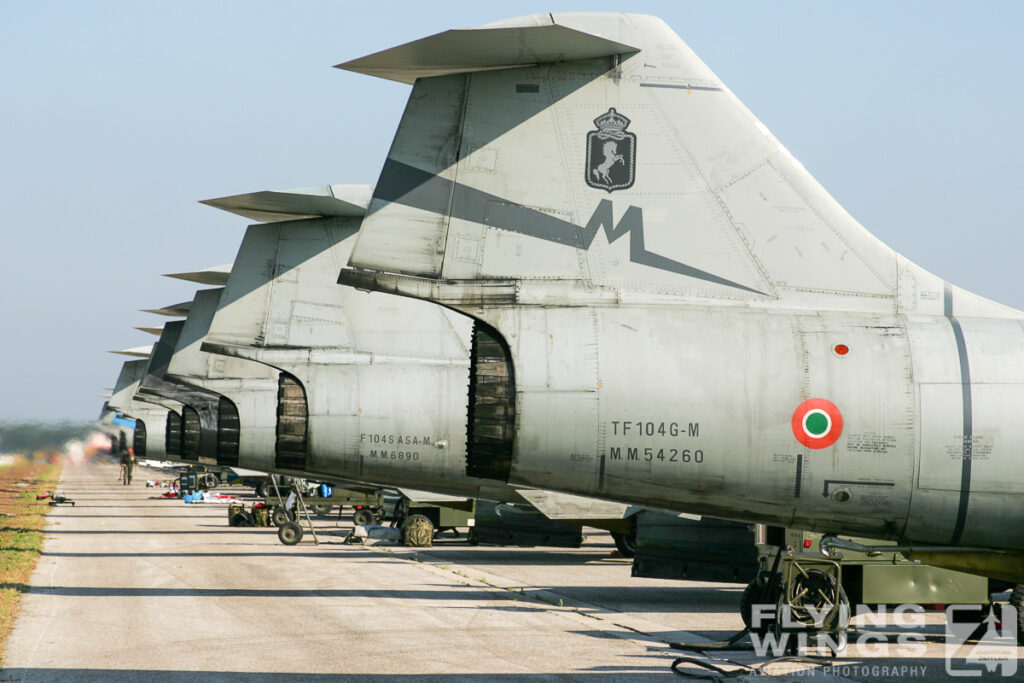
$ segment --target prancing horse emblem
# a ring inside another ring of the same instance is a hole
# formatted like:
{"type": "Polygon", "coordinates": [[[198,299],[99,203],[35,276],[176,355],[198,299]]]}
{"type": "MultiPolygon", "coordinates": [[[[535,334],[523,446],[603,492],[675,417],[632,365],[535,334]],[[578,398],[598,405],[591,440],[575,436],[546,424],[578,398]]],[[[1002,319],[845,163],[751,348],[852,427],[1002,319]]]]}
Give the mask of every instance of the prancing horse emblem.
{"type": "Polygon", "coordinates": [[[589,186],[610,191],[632,187],[634,180],[636,149],[636,135],[626,130],[631,120],[616,112],[613,107],[594,120],[598,130],[589,131],[587,135],[586,181],[589,186]]]}

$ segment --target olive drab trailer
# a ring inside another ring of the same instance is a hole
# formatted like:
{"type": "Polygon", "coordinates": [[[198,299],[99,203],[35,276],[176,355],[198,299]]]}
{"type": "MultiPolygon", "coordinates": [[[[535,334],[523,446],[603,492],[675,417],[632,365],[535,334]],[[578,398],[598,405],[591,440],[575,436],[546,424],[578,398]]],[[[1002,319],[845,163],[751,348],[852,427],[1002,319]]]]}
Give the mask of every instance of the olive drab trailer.
{"type": "Polygon", "coordinates": [[[345,486],[333,483],[307,482],[305,479],[273,475],[267,479],[267,484],[261,486],[259,492],[265,505],[273,511],[273,522],[279,526],[286,519],[283,515],[288,498],[294,487],[304,492],[304,500],[314,513],[320,516],[330,516],[336,512],[339,517],[347,507],[353,509],[353,520],[355,524],[379,524],[385,519],[385,492],[377,487],[367,487],[345,486]]]}
{"type": "MultiPolygon", "coordinates": [[[[909,559],[901,552],[863,552],[845,549],[841,553],[841,563],[843,567],[842,586],[852,604],[877,605],[917,604],[922,605],[972,604],[988,604],[994,583],[985,577],[927,565],[909,559]]],[[[758,569],[767,569],[779,547],[790,548],[797,552],[822,553],[821,542],[824,534],[757,525],[758,569]]],[[[884,542],[854,537],[854,542],[874,546],[893,546],[893,542],[884,542]]]]}
{"type": "Polygon", "coordinates": [[[845,649],[850,616],[865,608],[871,610],[891,606],[914,605],[927,609],[945,609],[947,605],[967,606],[962,611],[980,623],[991,605],[991,595],[1013,586],[978,575],[921,564],[892,549],[895,544],[856,538],[852,542],[871,548],[858,551],[845,548],[840,552],[830,549],[823,534],[758,524],[754,525],[704,517],[696,519],[643,510],[635,514],[635,553],[631,571],[635,577],[745,584],[738,607],[746,629],[729,640],[736,643],[749,631],[762,638],[771,633],[796,648],[802,638],[808,646],[823,645],[838,653],[845,649]]]}
{"type": "Polygon", "coordinates": [[[756,525],[758,559],[756,577],[744,588],[739,610],[746,628],[761,637],[770,632],[779,637],[788,634],[788,651],[797,655],[801,637],[808,644],[828,647],[835,655],[844,649],[851,629],[850,618],[865,609],[916,605],[921,608],[944,609],[950,604],[964,607],[954,613],[980,628],[992,607],[992,594],[1010,587],[1007,582],[938,567],[924,565],[900,552],[896,543],[859,538],[847,540],[841,549],[832,545],[834,538],[823,534],[762,525],[756,525]]]}
{"type": "MultiPolygon", "coordinates": [[[[705,517],[693,519],[644,510],[636,514],[636,553],[631,574],[638,577],[737,583],[746,584],[768,571],[781,547],[788,556],[798,553],[822,554],[821,541],[824,534],[763,525],[754,525],[705,517]]],[[[922,605],[970,604],[989,604],[992,581],[981,576],[926,565],[908,559],[900,552],[862,552],[843,550],[841,557],[830,558],[842,565],[841,585],[853,605],[917,604],[922,605]]],[[[889,543],[857,538],[853,540],[863,544],[894,545],[889,543]]]]}

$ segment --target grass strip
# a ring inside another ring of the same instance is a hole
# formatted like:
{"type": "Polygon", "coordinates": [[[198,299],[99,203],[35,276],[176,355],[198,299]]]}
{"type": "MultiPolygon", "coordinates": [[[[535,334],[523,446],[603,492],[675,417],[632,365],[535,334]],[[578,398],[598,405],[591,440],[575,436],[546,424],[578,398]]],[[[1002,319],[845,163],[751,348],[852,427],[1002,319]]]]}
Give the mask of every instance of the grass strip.
{"type": "Polygon", "coordinates": [[[50,464],[21,461],[0,469],[0,667],[2,667],[7,639],[13,629],[22,593],[27,589],[33,571],[41,555],[45,517],[50,510],[47,500],[35,500],[38,494],[55,490],[63,468],[63,458],[59,462],[50,464]]]}

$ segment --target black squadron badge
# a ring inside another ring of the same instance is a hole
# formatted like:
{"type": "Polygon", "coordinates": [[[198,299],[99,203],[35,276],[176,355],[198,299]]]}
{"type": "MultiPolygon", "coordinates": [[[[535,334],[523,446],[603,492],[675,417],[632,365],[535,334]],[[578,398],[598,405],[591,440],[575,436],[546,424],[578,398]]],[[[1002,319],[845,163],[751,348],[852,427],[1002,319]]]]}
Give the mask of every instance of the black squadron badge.
{"type": "Polygon", "coordinates": [[[589,186],[610,192],[631,187],[634,181],[636,150],[636,135],[625,130],[630,123],[629,119],[610,108],[608,112],[594,119],[597,129],[587,133],[586,181],[589,186]]]}

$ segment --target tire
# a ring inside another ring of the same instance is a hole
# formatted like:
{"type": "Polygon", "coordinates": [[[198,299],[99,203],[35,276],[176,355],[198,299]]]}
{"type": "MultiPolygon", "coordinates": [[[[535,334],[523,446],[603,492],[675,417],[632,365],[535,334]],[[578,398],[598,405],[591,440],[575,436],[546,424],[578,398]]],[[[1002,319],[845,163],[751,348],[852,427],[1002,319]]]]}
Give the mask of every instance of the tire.
{"type": "Polygon", "coordinates": [[[320,516],[329,516],[332,511],[334,506],[330,504],[315,504],[310,506],[315,513],[320,516]]]}
{"type": "Polygon", "coordinates": [[[295,517],[293,513],[285,510],[283,506],[274,506],[271,512],[271,520],[275,526],[280,527],[289,522],[294,522],[295,517]]]}
{"type": "Polygon", "coordinates": [[[467,538],[467,543],[472,546],[479,546],[479,539],[477,531],[475,527],[470,528],[467,538]]]}
{"type": "MultiPolygon", "coordinates": [[[[763,636],[771,629],[775,621],[774,617],[762,616],[756,629],[752,627],[754,603],[765,588],[755,579],[746,586],[741,596],[740,607],[740,616],[745,626],[749,631],[763,636]]],[[[764,604],[775,605],[778,596],[767,596],[764,604]]]]}
{"type": "Polygon", "coordinates": [[[635,532],[627,534],[616,532],[610,532],[616,547],[622,557],[627,558],[634,558],[636,554],[636,539],[635,532]]]}
{"type": "Polygon", "coordinates": [[[353,523],[358,526],[364,526],[374,523],[374,515],[372,511],[366,508],[357,509],[353,514],[353,523]]]}
{"type": "Polygon", "coordinates": [[[431,547],[434,533],[434,526],[430,519],[424,515],[420,514],[413,514],[406,518],[401,526],[401,532],[402,544],[409,547],[431,547]]]}
{"type": "Polygon", "coordinates": [[[1010,600],[1010,604],[1016,609],[1017,619],[1017,639],[1019,644],[1024,645],[1024,584],[1020,584],[1015,586],[1011,593],[1010,600]]]}
{"type": "Polygon", "coordinates": [[[299,543],[303,536],[303,531],[300,525],[292,521],[287,521],[285,524],[281,525],[278,532],[278,536],[281,543],[286,545],[293,546],[299,543]]]}
{"type": "Polygon", "coordinates": [[[255,488],[255,495],[260,498],[265,498],[269,490],[268,487],[269,482],[265,478],[259,482],[255,488]]]}

